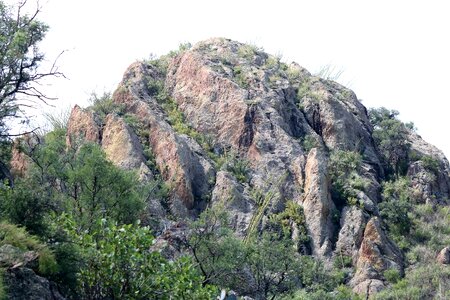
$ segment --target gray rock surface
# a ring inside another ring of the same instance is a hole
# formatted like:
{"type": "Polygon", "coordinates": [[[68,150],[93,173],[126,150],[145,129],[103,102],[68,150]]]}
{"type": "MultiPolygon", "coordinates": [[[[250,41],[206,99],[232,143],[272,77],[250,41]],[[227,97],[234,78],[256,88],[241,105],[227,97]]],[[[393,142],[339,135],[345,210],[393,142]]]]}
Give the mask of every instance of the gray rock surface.
{"type": "Polygon", "coordinates": [[[436,259],[440,264],[449,265],[450,263],[450,247],[444,247],[439,253],[436,259]]]}

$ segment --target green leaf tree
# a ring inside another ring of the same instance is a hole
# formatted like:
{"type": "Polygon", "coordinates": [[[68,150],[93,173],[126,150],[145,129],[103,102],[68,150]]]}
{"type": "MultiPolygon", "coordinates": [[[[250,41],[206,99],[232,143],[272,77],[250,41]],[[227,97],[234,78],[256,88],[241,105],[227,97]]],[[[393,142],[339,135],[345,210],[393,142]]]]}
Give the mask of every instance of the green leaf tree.
{"type": "Polygon", "coordinates": [[[195,269],[191,260],[186,256],[173,261],[169,261],[162,257],[158,251],[152,250],[153,238],[148,227],[141,227],[137,225],[117,225],[104,219],[97,220],[98,224],[92,232],[78,232],[73,221],[67,215],[62,218],[68,233],[79,246],[83,254],[83,263],[78,275],[78,280],[81,296],[87,299],[211,299],[215,290],[212,286],[202,286],[202,278],[195,269]]]}

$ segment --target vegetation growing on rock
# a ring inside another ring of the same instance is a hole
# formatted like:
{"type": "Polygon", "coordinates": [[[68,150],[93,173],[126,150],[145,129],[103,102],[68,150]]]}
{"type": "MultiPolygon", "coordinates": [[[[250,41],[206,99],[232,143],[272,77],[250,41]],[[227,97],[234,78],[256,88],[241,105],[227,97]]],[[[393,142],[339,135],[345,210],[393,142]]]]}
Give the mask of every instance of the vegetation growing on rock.
{"type": "Polygon", "coordinates": [[[131,64],[114,93],[92,97],[90,108],[73,108],[69,121],[44,134],[32,134],[1,144],[0,162],[11,170],[0,185],[0,264],[4,286],[0,292],[11,297],[20,291],[11,287],[18,271],[41,283],[39,292],[57,299],[213,299],[223,289],[256,299],[383,299],[448,297],[450,279],[445,259],[436,260],[436,255],[450,243],[450,215],[448,199],[450,195],[450,166],[441,152],[422,140],[409,125],[399,121],[397,112],[383,108],[367,110],[350,90],[327,78],[316,76],[294,63],[288,64],[256,47],[217,37],[192,46],[187,44],[165,56],[131,64]],[[7,253],[17,254],[21,261],[4,261],[7,253]]]}

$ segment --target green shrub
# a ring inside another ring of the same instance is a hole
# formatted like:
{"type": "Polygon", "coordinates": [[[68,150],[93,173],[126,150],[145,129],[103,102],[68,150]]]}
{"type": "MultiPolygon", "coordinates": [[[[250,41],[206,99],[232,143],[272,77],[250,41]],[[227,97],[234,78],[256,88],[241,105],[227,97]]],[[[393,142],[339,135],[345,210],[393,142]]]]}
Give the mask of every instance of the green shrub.
{"type": "Polygon", "coordinates": [[[89,108],[93,111],[98,114],[101,120],[104,121],[106,115],[113,113],[120,115],[123,115],[125,111],[125,105],[115,103],[112,98],[110,93],[104,93],[100,96],[93,92],[88,100],[90,104],[91,104],[89,108]]]}
{"type": "Polygon", "coordinates": [[[420,159],[423,163],[425,168],[430,171],[434,173],[438,172],[439,168],[439,161],[436,159],[428,155],[425,155],[420,159]]]}
{"type": "MultiPolygon", "coordinates": [[[[147,82],[147,90],[150,96],[157,96],[164,92],[164,82],[161,80],[150,78],[147,82]]],[[[157,100],[162,100],[159,98],[157,98],[157,100]]]]}
{"type": "Polygon", "coordinates": [[[250,170],[249,166],[249,162],[247,160],[239,158],[240,157],[236,154],[232,152],[231,151],[228,155],[225,166],[227,171],[231,172],[238,181],[242,183],[247,183],[248,181],[248,175],[250,170]]]}
{"type": "Polygon", "coordinates": [[[56,273],[58,266],[54,255],[46,245],[38,240],[38,238],[27,233],[25,229],[5,222],[0,222],[0,246],[8,244],[18,248],[24,251],[33,251],[37,252],[39,256],[38,263],[38,269],[40,273],[44,275],[49,274],[56,273]]]}
{"type": "Polygon", "coordinates": [[[397,119],[399,112],[392,110],[392,111],[383,107],[376,109],[369,109],[368,113],[370,121],[374,129],[372,135],[376,145],[381,154],[386,174],[390,177],[395,176],[396,178],[406,174],[409,160],[408,155],[410,151],[410,145],[408,141],[408,130],[403,122],[397,119]]]}
{"type": "Polygon", "coordinates": [[[363,178],[359,174],[362,162],[362,155],[355,151],[336,150],[331,153],[328,165],[329,167],[329,172],[331,179],[333,197],[337,200],[339,204],[360,205],[357,195],[358,191],[364,191],[367,187],[369,183],[367,179],[363,178]]]}
{"type": "Polygon", "coordinates": [[[280,62],[278,58],[270,55],[265,61],[264,67],[268,69],[278,69],[280,64],[280,62]]]}
{"type": "Polygon", "coordinates": [[[209,286],[202,286],[202,278],[197,273],[191,260],[186,256],[170,262],[163,258],[159,252],[151,249],[153,245],[153,239],[149,228],[132,225],[126,225],[118,226],[103,219],[99,220],[93,231],[80,233],[73,227],[69,217],[65,216],[66,231],[79,246],[83,254],[83,263],[78,275],[79,289],[79,296],[90,299],[211,299],[216,289],[209,286]]]}
{"type": "MultiPolygon", "coordinates": [[[[292,201],[287,201],[284,211],[276,214],[269,215],[269,226],[276,230],[281,232],[281,238],[291,238],[293,233],[292,231],[295,226],[296,230],[297,228],[296,247],[300,252],[303,252],[304,254],[310,240],[307,229],[306,222],[303,209],[300,205],[292,201]]],[[[260,198],[263,199],[265,195],[261,194],[260,198]]]]}
{"type": "Polygon", "coordinates": [[[298,67],[289,66],[286,71],[286,74],[288,79],[291,83],[300,79],[301,74],[300,69],[296,68],[298,67]]]}
{"type": "Polygon", "coordinates": [[[246,90],[249,86],[248,80],[245,72],[241,66],[235,66],[233,69],[233,74],[235,82],[242,88],[246,90]]]}
{"type": "Polygon", "coordinates": [[[340,253],[338,253],[335,258],[333,262],[333,264],[334,268],[338,269],[345,268],[349,268],[353,266],[352,259],[352,257],[351,256],[340,253]]]}
{"type": "Polygon", "coordinates": [[[390,232],[396,237],[400,238],[409,233],[411,228],[412,223],[409,214],[412,210],[412,192],[409,185],[409,180],[406,178],[400,178],[395,181],[384,182],[382,185],[383,187],[383,202],[379,203],[380,213],[386,223],[390,232]]]}
{"type": "Polygon", "coordinates": [[[245,44],[243,45],[241,45],[238,50],[238,56],[247,60],[253,60],[254,56],[259,52],[263,50],[255,45],[245,44]]]}
{"type": "Polygon", "coordinates": [[[300,142],[305,152],[305,153],[309,153],[309,151],[313,148],[318,147],[318,142],[316,138],[312,135],[308,134],[301,138],[300,137],[300,142]]]}
{"type": "Polygon", "coordinates": [[[231,229],[230,218],[223,206],[217,206],[206,210],[200,215],[199,219],[191,224],[191,235],[188,241],[189,248],[194,254],[199,270],[204,276],[205,282],[214,284],[221,287],[234,290],[240,294],[247,295],[260,299],[269,299],[274,298],[292,288],[301,281],[302,266],[300,262],[301,256],[296,252],[290,239],[285,239],[267,232],[257,236],[249,244],[236,237],[231,229]]]}
{"type": "Polygon", "coordinates": [[[303,80],[298,87],[297,96],[299,104],[302,102],[304,98],[308,98],[314,102],[316,102],[320,101],[320,96],[318,92],[314,90],[312,86],[314,82],[312,78],[308,77],[303,80]]]}
{"type": "Polygon", "coordinates": [[[392,284],[394,284],[400,281],[401,277],[400,273],[397,269],[393,268],[389,269],[388,269],[383,272],[383,275],[388,282],[392,284]]]}
{"type": "Polygon", "coordinates": [[[424,299],[447,299],[450,295],[450,270],[445,266],[434,263],[430,263],[426,265],[414,268],[407,272],[405,278],[399,281],[390,288],[382,291],[374,297],[379,300],[411,299],[415,299],[419,300],[424,299]]]}

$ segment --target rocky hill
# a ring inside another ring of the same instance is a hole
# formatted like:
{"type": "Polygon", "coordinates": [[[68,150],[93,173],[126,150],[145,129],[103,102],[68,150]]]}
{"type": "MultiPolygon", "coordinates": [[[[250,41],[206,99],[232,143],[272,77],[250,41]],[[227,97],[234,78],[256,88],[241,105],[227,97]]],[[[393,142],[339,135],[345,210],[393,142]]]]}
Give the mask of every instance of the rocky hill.
{"type": "MultiPolygon", "coordinates": [[[[290,222],[291,238],[297,242],[300,254],[310,255],[331,266],[335,260],[346,260],[345,266],[349,271],[345,283],[359,294],[371,295],[393,285],[389,274],[395,273],[402,277],[418,266],[408,256],[414,248],[416,256],[428,256],[431,262],[449,240],[444,239],[429,250],[425,241],[405,246],[395,228],[402,216],[392,217],[389,212],[398,211],[395,205],[403,199],[399,190],[391,187],[402,180],[406,182],[410,212],[427,206],[431,211],[428,224],[437,224],[442,208],[447,208],[450,191],[450,166],[442,152],[424,141],[413,129],[395,118],[395,113],[379,110],[368,111],[353,91],[333,81],[314,76],[296,63],[287,64],[256,47],[221,38],[213,38],[158,59],[133,63],[126,71],[121,82],[109,100],[96,102],[89,108],[73,107],[68,125],[66,142],[69,147],[74,147],[83,141],[97,142],[112,162],[120,168],[137,171],[142,182],[160,178],[168,191],[168,200],[163,203],[156,197],[150,197],[144,222],[151,224],[158,236],[158,243],[172,255],[176,252],[174,238],[186,222],[196,219],[206,207],[222,205],[231,216],[234,233],[244,240],[267,230],[271,216],[282,213],[292,201],[302,208],[303,223],[290,222]],[[306,239],[301,233],[306,228],[306,239]]],[[[24,172],[23,159],[16,152],[11,167],[18,173],[24,172]]],[[[407,223],[407,233],[420,227],[422,221],[407,223]]],[[[439,262],[450,263],[444,253],[439,262]]],[[[418,216],[416,220],[425,220],[427,216],[418,216]]]]}

